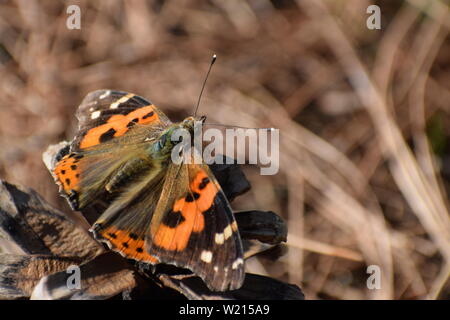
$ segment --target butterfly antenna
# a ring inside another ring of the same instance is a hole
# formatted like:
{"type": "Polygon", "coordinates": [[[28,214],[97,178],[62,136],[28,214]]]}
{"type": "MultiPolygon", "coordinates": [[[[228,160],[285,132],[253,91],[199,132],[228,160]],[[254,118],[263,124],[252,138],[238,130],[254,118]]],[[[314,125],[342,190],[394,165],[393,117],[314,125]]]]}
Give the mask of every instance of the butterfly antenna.
{"type": "Polygon", "coordinates": [[[215,123],[206,123],[203,125],[208,125],[224,127],[231,128],[251,129],[257,129],[271,131],[275,129],[273,128],[255,128],[247,127],[232,125],[227,125],[215,123]]]}
{"type": "Polygon", "coordinates": [[[211,61],[209,68],[203,83],[199,96],[197,103],[195,108],[194,117],[196,116],[199,105],[201,100],[202,94],[206,84],[206,82],[208,78],[213,65],[215,62],[217,58],[216,54],[214,54],[211,61]]]}

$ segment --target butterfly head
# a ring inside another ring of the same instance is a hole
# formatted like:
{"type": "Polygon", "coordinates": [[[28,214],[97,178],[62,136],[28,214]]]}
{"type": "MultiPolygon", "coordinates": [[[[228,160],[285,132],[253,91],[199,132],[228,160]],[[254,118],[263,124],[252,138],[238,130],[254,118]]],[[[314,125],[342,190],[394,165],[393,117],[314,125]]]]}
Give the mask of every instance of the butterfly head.
{"type": "Polygon", "coordinates": [[[181,127],[188,130],[192,135],[194,131],[194,125],[195,127],[196,123],[202,125],[206,120],[206,116],[197,117],[193,116],[188,116],[190,117],[185,118],[181,124],[180,123],[180,127],[181,127]]]}
{"type": "Polygon", "coordinates": [[[196,117],[191,116],[186,118],[181,122],[173,125],[167,128],[161,135],[157,141],[154,145],[154,149],[160,156],[165,157],[169,155],[176,144],[177,145],[182,139],[183,133],[189,133],[190,137],[194,137],[194,129],[196,125],[201,125],[206,121],[206,116],[196,117]]]}

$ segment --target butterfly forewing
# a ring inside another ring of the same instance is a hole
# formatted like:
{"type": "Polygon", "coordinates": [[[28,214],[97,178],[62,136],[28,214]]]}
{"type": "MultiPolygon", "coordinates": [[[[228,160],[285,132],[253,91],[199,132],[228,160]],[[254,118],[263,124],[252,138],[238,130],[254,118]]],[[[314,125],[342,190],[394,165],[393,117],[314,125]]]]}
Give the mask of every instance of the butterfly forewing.
{"type": "Polygon", "coordinates": [[[170,120],[152,104],[143,98],[131,93],[111,90],[98,90],[87,95],[79,107],[77,113],[79,121],[79,130],[63,158],[57,162],[52,172],[56,181],[61,187],[61,193],[67,198],[73,209],[81,209],[105,192],[105,188],[109,180],[116,175],[118,170],[126,163],[141,155],[145,151],[143,148],[157,138],[166,127],[171,124],[170,120]]]}
{"type": "Polygon", "coordinates": [[[206,165],[194,164],[186,164],[181,166],[171,165],[168,170],[168,176],[175,175],[176,179],[167,179],[163,187],[162,194],[169,195],[161,197],[152,220],[146,244],[148,252],[157,256],[164,262],[173,264],[190,269],[204,280],[211,289],[220,291],[240,288],[244,275],[244,266],[242,245],[235,220],[228,202],[214,176],[206,165]]]}
{"type": "Polygon", "coordinates": [[[150,102],[143,98],[134,94],[120,91],[106,90],[98,90],[87,95],[81,104],[77,112],[77,117],[79,120],[79,131],[76,136],[72,145],[72,150],[83,150],[125,135],[138,125],[147,125],[152,127],[161,129],[171,124],[170,120],[150,102]]]}

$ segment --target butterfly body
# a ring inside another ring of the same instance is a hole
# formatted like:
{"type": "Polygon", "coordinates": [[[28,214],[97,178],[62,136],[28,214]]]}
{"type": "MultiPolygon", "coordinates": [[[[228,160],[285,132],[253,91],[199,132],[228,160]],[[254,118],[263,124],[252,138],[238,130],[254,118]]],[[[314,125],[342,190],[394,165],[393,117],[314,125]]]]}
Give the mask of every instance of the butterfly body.
{"type": "Polygon", "coordinates": [[[76,211],[89,206],[98,199],[106,196],[111,202],[92,227],[94,236],[125,257],[152,264],[167,263],[190,269],[204,280],[210,289],[222,291],[241,287],[244,276],[243,248],[235,220],[228,202],[212,172],[206,164],[190,162],[175,163],[171,156],[179,141],[173,136],[180,128],[193,136],[195,121],[203,122],[204,118],[189,117],[179,123],[172,123],[164,114],[148,101],[131,93],[108,90],[100,90],[89,94],[83,101],[78,110],[79,130],[71,144],[69,152],[56,163],[53,173],[62,193],[76,211]]]}
{"type": "Polygon", "coordinates": [[[156,138],[145,138],[142,147],[145,152],[130,159],[125,163],[123,165],[108,182],[105,187],[108,192],[113,193],[128,185],[140,177],[147,176],[147,178],[152,177],[165,170],[166,170],[170,162],[171,153],[175,143],[172,139],[172,133],[179,129],[184,129],[193,135],[194,122],[197,120],[192,117],[188,117],[180,124],[174,124],[169,126],[168,128],[161,132],[160,136],[156,138]]]}

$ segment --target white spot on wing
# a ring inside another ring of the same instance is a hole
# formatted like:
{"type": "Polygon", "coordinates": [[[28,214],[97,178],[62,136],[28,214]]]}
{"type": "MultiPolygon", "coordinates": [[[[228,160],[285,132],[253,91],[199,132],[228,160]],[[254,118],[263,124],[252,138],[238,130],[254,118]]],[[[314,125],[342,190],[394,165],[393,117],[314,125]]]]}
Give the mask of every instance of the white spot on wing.
{"type": "Polygon", "coordinates": [[[92,112],[91,115],[91,119],[95,119],[99,117],[101,113],[101,111],[94,111],[96,112],[92,112]]]}
{"type": "Polygon", "coordinates": [[[114,109],[118,108],[118,106],[122,103],[126,102],[127,101],[135,95],[133,94],[128,94],[124,96],[115,102],[111,104],[110,109],[114,109]]]}
{"type": "Polygon", "coordinates": [[[223,235],[224,233],[224,239],[226,240],[231,236],[233,232],[232,233],[232,229],[231,225],[228,225],[224,230],[223,235]]]}
{"type": "Polygon", "coordinates": [[[216,233],[215,236],[215,240],[216,244],[219,244],[220,245],[224,243],[225,237],[224,239],[224,234],[222,233],[216,233]]]}
{"type": "Polygon", "coordinates": [[[111,91],[109,90],[106,91],[106,92],[99,97],[99,99],[103,99],[110,95],[111,91]]]}
{"type": "Polygon", "coordinates": [[[201,260],[205,262],[206,263],[210,263],[212,260],[212,252],[210,251],[203,250],[201,254],[201,260]]]}
{"type": "Polygon", "coordinates": [[[232,265],[232,269],[237,269],[239,265],[243,264],[244,262],[242,258],[239,258],[235,260],[232,265]]]}

